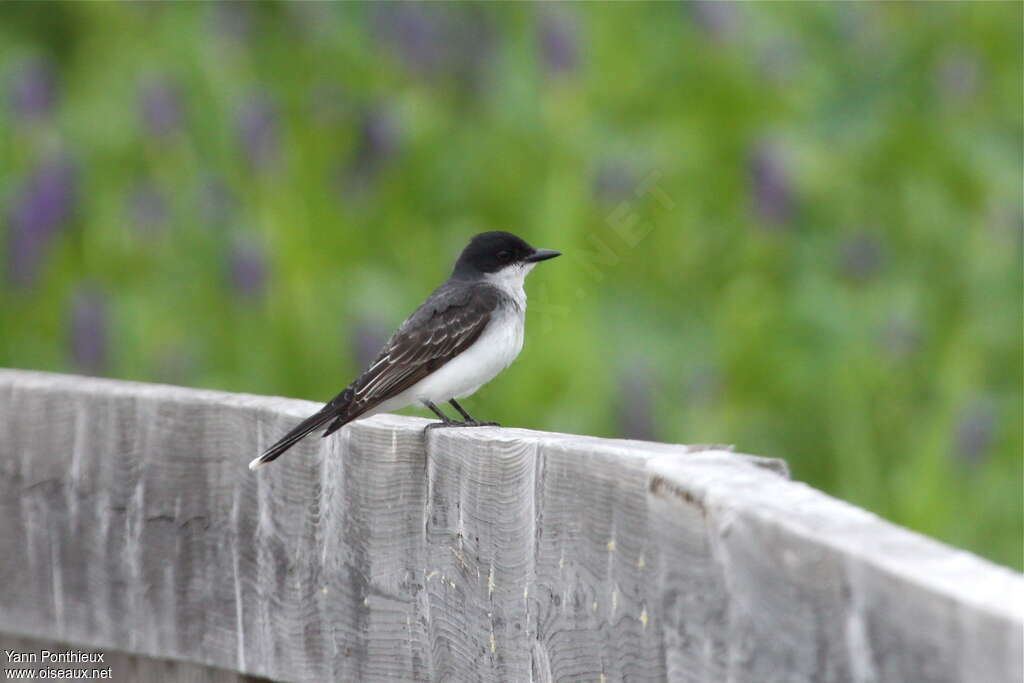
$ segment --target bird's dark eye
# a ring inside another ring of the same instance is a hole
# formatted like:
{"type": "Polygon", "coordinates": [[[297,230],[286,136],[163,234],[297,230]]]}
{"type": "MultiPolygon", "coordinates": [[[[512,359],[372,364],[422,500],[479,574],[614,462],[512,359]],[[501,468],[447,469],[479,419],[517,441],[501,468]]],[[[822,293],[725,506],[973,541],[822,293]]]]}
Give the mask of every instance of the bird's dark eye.
{"type": "Polygon", "coordinates": [[[497,253],[497,258],[500,262],[504,263],[509,262],[512,256],[511,252],[506,250],[502,250],[497,253]]]}

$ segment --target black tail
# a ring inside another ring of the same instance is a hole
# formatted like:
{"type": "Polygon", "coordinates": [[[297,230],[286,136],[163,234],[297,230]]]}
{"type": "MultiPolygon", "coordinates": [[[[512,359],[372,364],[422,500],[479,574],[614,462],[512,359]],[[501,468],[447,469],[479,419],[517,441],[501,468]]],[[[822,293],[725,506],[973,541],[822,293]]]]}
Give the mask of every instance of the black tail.
{"type": "Polygon", "coordinates": [[[304,420],[268,449],[261,455],[249,463],[249,469],[254,470],[276,459],[303,438],[329,421],[334,420],[325,436],[351,420],[345,414],[351,403],[352,393],[351,389],[346,389],[316,413],[304,420]]]}

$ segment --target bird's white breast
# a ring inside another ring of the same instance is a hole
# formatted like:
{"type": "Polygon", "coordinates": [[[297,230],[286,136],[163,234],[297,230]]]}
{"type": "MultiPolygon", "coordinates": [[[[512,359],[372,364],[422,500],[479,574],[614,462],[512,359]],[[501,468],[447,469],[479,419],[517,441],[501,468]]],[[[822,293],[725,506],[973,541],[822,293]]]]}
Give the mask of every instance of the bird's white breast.
{"type": "Polygon", "coordinates": [[[523,287],[524,279],[534,264],[510,268],[487,277],[489,282],[500,290],[508,298],[492,313],[490,322],[474,344],[441,367],[399,395],[383,403],[368,414],[398,409],[408,405],[427,401],[440,404],[452,398],[461,398],[470,395],[510,365],[520,353],[524,342],[526,295],[523,287]]]}
{"type": "Polygon", "coordinates": [[[524,311],[510,307],[495,310],[488,325],[474,344],[413,387],[414,399],[419,401],[428,400],[438,403],[472,394],[481,386],[492,379],[513,362],[522,349],[524,338],[524,311]]]}

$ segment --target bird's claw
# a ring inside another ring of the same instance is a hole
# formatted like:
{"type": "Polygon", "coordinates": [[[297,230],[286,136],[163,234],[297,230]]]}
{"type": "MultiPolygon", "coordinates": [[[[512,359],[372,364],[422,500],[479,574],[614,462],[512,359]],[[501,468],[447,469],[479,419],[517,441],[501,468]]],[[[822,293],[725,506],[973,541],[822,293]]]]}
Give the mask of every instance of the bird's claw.
{"type": "Polygon", "coordinates": [[[502,426],[496,422],[475,421],[477,420],[465,421],[452,421],[444,422],[440,421],[431,423],[425,427],[425,431],[429,431],[435,429],[448,428],[469,427],[502,426]]]}

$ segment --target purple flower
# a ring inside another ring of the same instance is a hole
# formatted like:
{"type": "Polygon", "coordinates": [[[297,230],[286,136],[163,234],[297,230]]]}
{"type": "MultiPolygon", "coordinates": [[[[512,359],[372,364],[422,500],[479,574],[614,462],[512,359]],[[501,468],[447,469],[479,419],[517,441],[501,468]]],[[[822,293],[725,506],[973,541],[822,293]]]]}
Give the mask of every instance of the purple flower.
{"type": "Polygon", "coordinates": [[[214,226],[223,226],[228,223],[236,208],[235,199],[227,185],[220,178],[211,177],[204,182],[200,191],[199,205],[200,213],[205,221],[214,226]]]}
{"type": "Polygon", "coordinates": [[[683,382],[684,402],[689,405],[704,404],[711,404],[717,402],[721,397],[724,391],[724,380],[719,369],[713,365],[705,365],[696,368],[683,382]]]}
{"type": "Polygon", "coordinates": [[[848,238],[840,245],[838,262],[840,273],[849,280],[862,283],[871,280],[881,269],[884,262],[884,253],[882,245],[876,238],[868,234],[859,234],[848,238]]]}
{"type": "Polygon", "coordinates": [[[360,368],[368,367],[376,358],[389,335],[389,328],[379,318],[364,318],[356,323],[351,340],[352,351],[360,368]]]}
{"type": "Polygon", "coordinates": [[[279,156],[279,123],[276,108],[266,96],[254,95],[240,110],[238,116],[238,128],[239,142],[247,157],[251,166],[260,169],[269,167],[277,163],[279,156]]]}
{"type": "Polygon", "coordinates": [[[199,364],[195,354],[192,349],[179,345],[169,346],[159,350],[154,364],[154,377],[156,381],[173,384],[187,385],[195,375],[199,364]]]}
{"type": "Polygon", "coordinates": [[[987,222],[987,229],[992,238],[1001,240],[1011,240],[1014,247],[1019,248],[1024,246],[1024,207],[1012,203],[996,202],[989,206],[987,222]]]}
{"type": "Polygon", "coordinates": [[[1005,229],[1016,242],[1017,247],[1024,246],[1024,213],[1018,205],[1014,207],[1007,207],[1006,212],[1007,218],[1004,223],[1005,229]]]}
{"type": "Polygon", "coordinates": [[[548,11],[541,15],[538,31],[538,37],[542,61],[548,74],[567,73],[575,70],[578,64],[577,28],[575,22],[565,13],[548,11]]]}
{"type": "Polygon", "coordinates": [[[593,194],[599,200],[607,204],[616,204],[632,196],[637,187],[638,183],[635,173],[628,167],[620,163],[606,163],[599,168],[593,180],[593,194]]]}
{"type": "Polygon", "coordinates": [[[716,40],[726,40],[735,34],[739,23],[738,3],[721,0],[695,0],[689,4],[694,23],[706,34],[716,40]]]}
{"type": "Polygon", "coordinates": [[[994,441],[997,425],[997,416],[995,408],[991,400],[979,399],[972,402],[961,410],[957,421],[955,437],[955,455],[968,464],[978,465],[984,460],[994,441]]]}
{"type": "Polygon", "coordinates": [[[750,157],[749,167],[751,190],[754,210],[760,220],[766,224],[782,225],[788,223],[793,218],[793,191],[791,181],[779,151],[771,145],[759,144],[750,157]]]}
{"type": "Polygon", "coordinates": [[[949,100],[968,101],[977,93],[982,76],[982,69],[981,64],[977,56],[970,52],[962,50],[946,54],[940,61],[936,68],[935,77],[936,84],[941,94],[949,100]]]}
{"type": "Polygon", "coordinates": [[[300,33],[296,36],[296,40],[308,40],[317,39],[330,40],[331,32],[339,21],[338,10],[339,3],[319,2],[290,2],[282,5],[282,9],[286,11],[289,22],[289,29],[292,27],[300,33]]]}
{"type": "Polygon", "coordinates": [[[757,58],[759,70],[765,78],[780,84],[784,82],[791,77],[804,59],[796,44],[779,39],[766,45],[758,50],[759,54],[757,58]]]}
{"type": "Polygon", "coordinates": [[[164,195],[150,182],[144,181],[135,188],[130,195],[128,201],[129,212],[135,225],[144,229],[152,229],[160,226],[167,221],[168,213],[168,207],[164,195]]]}
{"type": "Polygon", "coordinates": [[[212,23],[215,32],[227,39],[240,42],[248,38],[252,29],[252,15],[248,3],[235,1],[224,0],[215,4],[212,23]]]}
{"type": "Polygon", "coordinates": [[[107,366],[108,356],[108,339],[107,335],[108,317],[106,301],[100,292],[90,287],[84,287],[75,294],[72,302],[69,345],[72,365],[77,372],[84,374],[102,374],[107,366]]]}
{"type": "Polygon", "coordinates": [[[25,120],[35,120],[48,117],[54,108],[56,97],[56,77],[49,62],[40,58],[24,62],[13,76],[11,91],[11,109],[16,117],[25,120]]]}
{"type": "Polygon", "coordinates": [[[452,74],[471,87],[477,86],[481,72],[493,52],[494,32],[490,23],[482,13],[460,8],[455,12],[439,4],[413,3],[378,3],[374,5],[373,25],[374,35],[397,54],[407,69],[420,75],[435,76],[444,73],[452,74]]]}
{"type": "Polygon", "coordinates": [[[350,170],[353,177],[360,184],[368,182],[376,174],[383,163],[396,152],[399,140],[397,128],[389,113],[380,108],[364,111],[359,128],[359,136],[354,159],[350,170]]]}
{"type": "Polygon", "coordinates": [[[484,75],[496,51],[499,37],[493,24],[486,15],[480,12],[460,12],[452,21],[449,27],[447,42],[449,46],[449,67],[461,84],[473,91],[479,90],[485,84],[484,75]]]}
{"type": "Polygon", "coordinates": [[[879,344],[885,353],[896,359],[904,359],[916,353],[920,348],[924,340],[924,336],[919,325],[914,319],[904,316],[894,316],[885,324],[879,336],[879,344]]]}
{"type": "Polygon", "coordinates": [[[640,366],[632,365],[619,374],[617,395],[620,404],[616,412],[619,424],[619,432],[626,438],[646,440],[653,440],[655,436],[653,409],[653,382],[649,372],[640,366]]]}
{"type": "Polygon", "coordinates": [[[381,3],[375,5],[372,22],[375,34],[399,53],[400,57],[410,69],[423,73],[431,73],[440,69],[446,59],[446,42],[442,17],[439,13],[439,6],[433,6],[409,3],[381,3]]]}
{"type": "Polygon", "coordinates": [[[44,162],[26,182],[12,203],[9,219],[8,250],[8,278],[14,285],[29,286],[35,282],[47,248],[59,229],[71,216],[75,208],[76,198],[77,175],[74,166],[67,158],[57,157],[44,162]]]}
{"type": "Polygon", "coordinates": [[[147,133],[155,137],[164,137],[180,128],[182,121],[182,107],[178,88],[171,82],[165,79],[153,79],[140,86],[139,105],[142,120],[147,133]]]}
{"type": "Polygon", "coordinates": [[[228,265],[230,281],[234,290],[245,299],[261,299],[265,292],[268,276],[268,268],[265,253],[259,245],[253,242],[240,240],[233,244],[228,255],[228,265]]]}
{"type": "Polygon", "coordinates": [[[327,82],[322,82],[310,88],[308,109],[310,118],[324,126],[329,127],[342,125],[350,114],[349,101],[344,90],[338,84],[327,82]]]}

